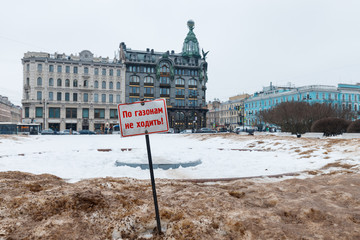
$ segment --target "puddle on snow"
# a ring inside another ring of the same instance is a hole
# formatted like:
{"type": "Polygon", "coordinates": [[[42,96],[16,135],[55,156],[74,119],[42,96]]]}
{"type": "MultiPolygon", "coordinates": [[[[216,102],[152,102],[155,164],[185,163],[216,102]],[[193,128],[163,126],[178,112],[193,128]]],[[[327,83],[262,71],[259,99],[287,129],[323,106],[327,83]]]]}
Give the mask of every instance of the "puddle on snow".
{"type": "MultiPolygon", "coordinates": [[[[180,167],[186,168],[189,167],[193,167],[198,165],[202,163],[201,160],[197,160],[197,161],[182,163],[170,163],[154,164],[153,162],[153,169],[157,169],[159,168],[165,170],[172,169],[176,169],[180,167]]],[[[123,166],[127,166],[132,167],[134,168],[139,167],[143,170],[149,169],[149,164],[135,163],[130,163],[117,161],[116,160],[115,165],[120,167],[123,166]]]]}

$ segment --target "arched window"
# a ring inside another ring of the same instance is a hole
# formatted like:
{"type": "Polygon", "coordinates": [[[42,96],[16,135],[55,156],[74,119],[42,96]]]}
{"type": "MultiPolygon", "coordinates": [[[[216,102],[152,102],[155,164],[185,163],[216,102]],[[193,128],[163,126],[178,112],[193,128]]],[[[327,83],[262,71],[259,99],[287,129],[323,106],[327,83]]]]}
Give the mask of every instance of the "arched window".
{"type": "Polygon", "coordinates": [[[164,62],[165,63],[161,63],[160,70],[161,73],[169,73],[170,72],[170,68],[168,63],[164,62]]]}
{"type": "Polygon", "coordinates": [[[188,81],[188,85],[191,86],[196,86],[197,85],[197,81],[195,79],[191,79],[188,81]]]}
{"type": "Polygon", "coordinates": [[[154,83],[154,79],[152,77],[148,76],[144,78],[144,83],[147,84],[153,84],[154,83]]]}
{"type": "Polygon", "coordinates": [[[178,85],[185,85],[185,81],[186,80],[179,78],[175,80],[175,84],[178,85]]]}
{"type": "Polygon", "coordinates": [[[37,86],[42,86],[42,79],[40,76],[37,80],[37,86]]]}
{"type": "Polygon", "coordinates": [[[102,89],[106,89],[106,82],[104,81],[102,81],[102,89]]]}
{"type": "Polygon", "coordinates": [[[116,89],[119,90],[120,88],[120,82],[117,82],[116,85],[116,89]]]}
{"type": "Polygon", "coordinates": [[[85,67],[84,70],[84,74],[88,74],[88,67],[85,67]]]}
{"type": "Polygon", "coordinates": [[[49,86],[54,86],[54,82],[53,78],[49,78],[49,86]]]}
{"type": "Polygon", "coordinates": [[[71,80],[67,79],[65,81],[65,87],[70,87],[70,81],[71,80]]]}
{"type": "Polygon", "coordinates": [[[60,87],[62,86],[62,80],[61,79],[57,79],[57,86],[60,87]]]}
{"type": "Polygon", "coordinates": [[[109,89],[113,89],[113,82],[111,80],[109,83],[109,89]]]}
{"type": "Polygon", "coordinates": [[[75,79],[73,82],[73,87],[77,87],[78,85],[78,81],[75,79]]]}
{"type": "Polygon", "coordinates": [[[130,83],[139,83],[140,79],[138,76],[130,76],[130,83]]]}
{"type": "Polygon", "coordinates": [[[98,81],[95,81],[94,84],[94,88],[98,88],[99,86],[98,81]]]}

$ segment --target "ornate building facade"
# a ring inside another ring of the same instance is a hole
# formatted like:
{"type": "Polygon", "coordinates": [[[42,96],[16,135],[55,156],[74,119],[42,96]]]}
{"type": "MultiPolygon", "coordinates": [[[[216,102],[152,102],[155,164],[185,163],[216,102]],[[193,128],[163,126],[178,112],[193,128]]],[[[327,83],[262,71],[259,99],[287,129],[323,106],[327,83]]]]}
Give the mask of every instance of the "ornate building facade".
{"type": "Polygon", "coordinates": [[[191,19],[188,23],[189,31],[184,41],[181,54],[173,51],[161,52],[156,52],[152,49],[146,49],[146,51],[128,49],[124,42],[120,44],[120,58],[122,63],[126,66],[125,89],[125,101],[131,103],[142,99],[149,100],[159,98],[165,98],[167,103],[170,127],[177,131],[184,129],[197,129],[206,126],[206,111],[207,113],[206,100],[207,66],[206,57],[207,53],[203,52],[201,58],[199,45],[198,41],[193,31],[194,27],[194,23],[191,19]]]}
{"type": "Polygon", "coordinates": [[[165,98],[167,102],[170,127],[178,131],[188,128],[200,128],[206,126],[206,98],[207,66],[206,57],[207,53],[203,52],[201,57],[199,44],[194,32],[194,21],[188,20],[189,31],[184,41],[181,54],[173,51],[158,52],[146,48],[146,51],[132,50],[126,47],[125,43],[120,43],[119,57],[113,59],[98,57],[94,57],[93,53],[87,50],[81,51],[79,55],[53,54],[41,52],[26,52],[22,60],[23,68],[23,96],[22,101],[24,122],[33,123],[40,123],[43,129],[51,128],[57,130],[71,129],[76,130],[86,129],[104,131],[105,128],[114,126],[118,123],[117,104],[122,103],[131,103],[142,99],[147,100],[165,98]]]}
{"type": "Polygon", "coordinates": [[[2,96],[0,94],[0,122],[6,122],[17,123],[21,122],[21,109],[20,107],[13,104],[8,100],[8,97],[2,96]]]}

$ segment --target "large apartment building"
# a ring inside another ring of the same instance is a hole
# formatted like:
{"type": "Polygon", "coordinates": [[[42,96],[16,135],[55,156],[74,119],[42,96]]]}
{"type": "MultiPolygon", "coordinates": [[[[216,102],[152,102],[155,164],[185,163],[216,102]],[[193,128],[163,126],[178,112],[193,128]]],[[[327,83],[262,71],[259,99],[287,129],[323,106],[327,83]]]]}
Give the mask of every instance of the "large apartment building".
{"type": "Polygon", "coordinates": [[[179,54],[173,51],[157,52],[152,49],[140,50],[133,50],[126,47],[125,43],[120,44],[118,58],[113,59],[98,57],[94,57],[93,53],[87,50],[82,51],[79,55],[53,54],[38,52],[29,52],[24,54],[23,62],[23,116],[25,122],[41,123],[43,129],[50,128],[55,130],[74,129],[79,130],[83,129],[100,130],[116,125],[118,121],[117,112],[117,103],[130,103],[144,99],[149,100],[159,98],[165,98],[167,102],[170,127],[178,131],[187,128],[200,128],[206,126],[206,98],[207,68],[206,53],[202,52],[201,58],[199,43],[193,31],[195,23],[190,19],[187,24],[189,31],[184,41],[182,50],[179,54]]]}
{"type": "Polygon", "coordinates": [[[6,122],[17,123],[21,122],[21,110],[20,106],[17,106],[10,102],[8,98],[8,97],[0,95],[0,122],[6,122]]]}
{"type": "Polygon", "coordinates": [[[83,50],[79,55],[53,54],[38,52],[26,52],[22,60],[23,66],[23,87],[23,118],[25,122],[34,123],[40,123],[43,129],[50,128],[57,130],[71,129],[75,130],[84,129],[97,130],[102,130],[106,127],[111,127],[117,123],[117,109],[116,104],[125,101],[123,91],[125,88],[125,66],[116,59],[110,60],[109,58],[95,57],[89,50],[83,50]]]}

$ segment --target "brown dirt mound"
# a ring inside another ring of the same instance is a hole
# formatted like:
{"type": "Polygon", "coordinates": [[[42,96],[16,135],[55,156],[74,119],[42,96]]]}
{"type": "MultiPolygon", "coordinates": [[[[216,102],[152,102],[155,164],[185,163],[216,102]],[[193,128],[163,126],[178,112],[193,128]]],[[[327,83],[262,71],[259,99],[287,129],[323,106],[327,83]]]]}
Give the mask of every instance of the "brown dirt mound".
{"type": "Polygon", "coordinates": [[[45,174],[39,175],[17,172],[0,172],[0,239],[360,239],[360,175],[352,173],[316,176],[310,179],[294,179],[270,183],[265,183],[254,180],[239,180],[227,182],[201,183],[170,180],[157,180],[157,189],[163,234],[158,237],[154,230],[156,225],[150,181],[119,178],[92,179],[70,184],[57,177],[45,174]]]}

